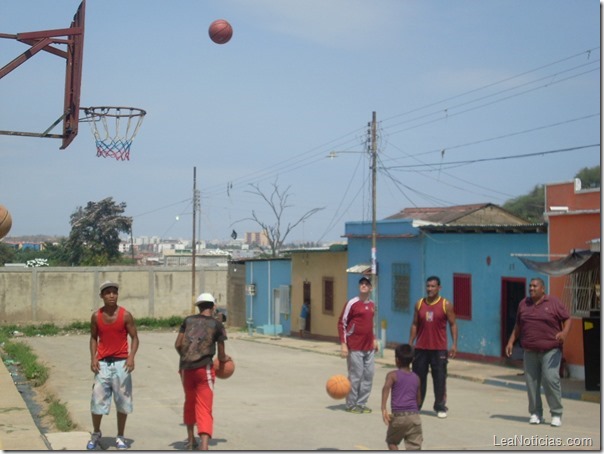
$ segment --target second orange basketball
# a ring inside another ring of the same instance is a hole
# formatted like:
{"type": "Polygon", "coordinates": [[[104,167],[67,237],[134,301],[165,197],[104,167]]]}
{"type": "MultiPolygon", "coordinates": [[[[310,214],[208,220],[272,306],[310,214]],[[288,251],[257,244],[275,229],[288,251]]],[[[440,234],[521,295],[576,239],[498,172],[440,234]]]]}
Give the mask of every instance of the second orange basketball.
{"type": "Polygon", "coordinates": [[[235,365],[232,359],[228,361],[224,362],[220,362],[217,357],[214,360],[214,366],[216,377],[222,379],[226,379],[233,375],[235,369],[235,365]]]}

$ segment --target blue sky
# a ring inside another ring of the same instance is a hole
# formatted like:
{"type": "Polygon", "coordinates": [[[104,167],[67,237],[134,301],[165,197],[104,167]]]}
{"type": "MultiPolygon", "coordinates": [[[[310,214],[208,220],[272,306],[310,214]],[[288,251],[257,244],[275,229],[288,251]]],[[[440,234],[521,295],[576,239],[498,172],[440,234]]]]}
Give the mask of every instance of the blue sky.
{"type": "MultiPolygon", "coordinates": [[[[90,125],[81,122],[79,135],[65,151],[56,139],[0,136],[0,202],[10,210],[14,224],[9,236],[42,234],[69,235],[69,216],[79,206],[108,197],[127,204],[126,214],[134,218],[134,235],[191,238],[193,167],[197,167],[197,186],[201,193],[201,222],[198,235],[205,240],[228,239],[234,228],[239,234],[260,229],[250,219],[252,211],[271,224],[273,218],[267,203],[251,193],[252,183],[268,194],[275,183],[290,194],[283,222],[294,222],[312,208],[325,207],[290,233],[288,241],[341,241],[346,221],[371,220],[371,183],[366,130],[375,110],[378,122],[377,218],[384,218],[405,208],[491,202],[499,204],[530,191],[535,185],[570,180],[580,169],[600,164],[600,3],[594,0],[329,0],[280,1],[276,0],[128,0],[87,0],[81,106],[134,106],[148,111],[127,162],[97,157],[90,125]],[[229,20],[235,32],[231,41],[223,45],[212,44],[207,33],[209,24],[220,17],[229,20]]],[[[63,104],[64,62],[56,56],[40,53],[0,80],[0,130],[43,131],[60,116],[63,104]]],[[[80,1],[2,0],[0,7],[0,33],[18,33],[68,27],[80,1]]],[[[0,67],[28,48],[12,40],[0,39],[0,67]]]]}

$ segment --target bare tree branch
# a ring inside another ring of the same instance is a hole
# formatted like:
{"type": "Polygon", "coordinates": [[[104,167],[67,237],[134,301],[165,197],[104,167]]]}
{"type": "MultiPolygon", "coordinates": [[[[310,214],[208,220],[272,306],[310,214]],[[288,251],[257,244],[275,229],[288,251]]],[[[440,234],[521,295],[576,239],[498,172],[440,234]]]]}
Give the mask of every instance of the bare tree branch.
{"type": "Polygon", "coordinates": [[[265,201],[272,211],[274,218],[273,223],[266,222],[258,217],[255,211],[252,211],[251,217],[240,219],[238,222],[245,220],[250,220],[258,224],[267,238],[271,252],[271,257],[277,257],[288,235],[302,222],[306,220],[316,213],[324,209],[324,207],[313,208],[305,213],[294,222],[289,222],[283,233],[282,226],[285,218],[284,214],[287,208],[292,208],[288,203],[290,186],[283,190],[280,189],[276,181],[272,185],[272,189],[270,194],[263,192],[258,184],[249,184],[254,189],[246,192],[259,196],[265,201]]]}

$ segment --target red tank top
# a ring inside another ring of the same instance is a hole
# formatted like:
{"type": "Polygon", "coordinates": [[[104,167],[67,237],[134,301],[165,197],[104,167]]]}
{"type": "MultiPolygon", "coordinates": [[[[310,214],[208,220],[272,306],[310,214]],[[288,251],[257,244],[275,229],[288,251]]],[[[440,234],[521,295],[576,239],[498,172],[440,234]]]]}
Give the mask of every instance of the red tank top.
{"type": "Polygon", "coordinates": [[[417,330],[416,348],[430,350],[447,350],[448,345],[447,340],[447,326],[446,305],[447,299],[440,297],[434,303],[428,304],[425,298],[420,299],[417,304],[419,320],[417,330]]]}
{"type": "Polygon", "coordinates": [[[128,358],[128,342],[127,338],[128,334],[124,320],[125,309],[122,307],[118,307],[118,313],[115,322],[108,324],[103,321],[102,312],[102,307],[97,312],[97,323],[98,335],[97,358],[102,359],[107,357],[124,358],[128,358]]]}

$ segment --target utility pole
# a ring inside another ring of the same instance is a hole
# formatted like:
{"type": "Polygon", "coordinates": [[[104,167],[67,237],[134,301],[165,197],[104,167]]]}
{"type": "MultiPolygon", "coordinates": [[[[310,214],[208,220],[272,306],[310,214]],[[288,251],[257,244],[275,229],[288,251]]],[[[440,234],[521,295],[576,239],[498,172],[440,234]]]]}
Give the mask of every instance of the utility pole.
{"type": "Polygon", "coordinates": [[[192,232],[192,294],[191,313],[195,313],[196,285],[196,238],[195,234],[196,228],[196,210],[198,202],[198,198],[196,186],[196,166],[193,169],[193,206],[192,221],[193,225],[192,232]]]}
{"type": "Polygon", "coordinates": [[[376,216],[377,194],[377,129],[376,112],[372,112],[371,133],[371,159],[372,181],[372,236],[371,259],[371,273],[373,289],[373,299],[375,304],[374,325],[374,335],[379,338],[379,355],[383,358],[383,350],[384,346],[381,341],[385,344],[385,340],[378,336],[378,327],[385,329],[385,326],[379,324],[378,282],[377,259],[377,220],[376,216]]]}

